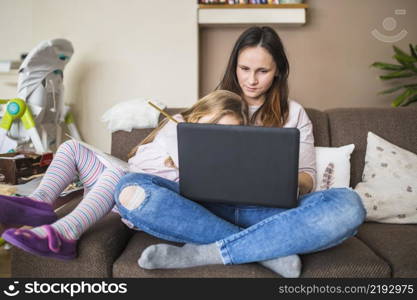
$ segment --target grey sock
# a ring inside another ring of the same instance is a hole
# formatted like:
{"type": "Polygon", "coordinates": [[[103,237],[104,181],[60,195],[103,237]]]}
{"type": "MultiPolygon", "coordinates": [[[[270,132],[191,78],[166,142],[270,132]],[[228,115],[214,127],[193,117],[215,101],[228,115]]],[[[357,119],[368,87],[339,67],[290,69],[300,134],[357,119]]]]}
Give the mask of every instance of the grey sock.
{"type": "Polygon", "coordinates": [[[217,244],[213,243],[212,244],[202,245],[186,244],[181,247],[174,246],[166,244],[158,244],[147,247],[142,253],[138,261],[139,266],[145,269],[160,269],[183,268],[215,264],[224,264],[217,244]]]}
{"type": "Polygon", "coordinates": [[[298,255],[289,255],[291,256],[282,257],[274,259],[258,262],[263,266],[286,278],[299,278],[301,271],[301,260],[298,255]]]}

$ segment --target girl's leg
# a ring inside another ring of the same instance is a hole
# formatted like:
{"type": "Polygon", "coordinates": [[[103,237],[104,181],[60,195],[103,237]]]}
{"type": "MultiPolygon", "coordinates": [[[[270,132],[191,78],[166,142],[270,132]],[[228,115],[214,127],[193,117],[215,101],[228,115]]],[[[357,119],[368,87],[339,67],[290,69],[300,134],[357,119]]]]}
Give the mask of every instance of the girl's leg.
{"type": "MultiPolygon", "coordinates": [[[[109,213],[114,205],[114,200],[113,195],[115,187],[124,174],[124,172],[120,170],[107,168],[103,171],[97,179],[94,185],[74,210],[64,217],[60,219],[51,225],[55,230],[68,240],[77,240],[90,227],[104,216],[109,213]]],[[[43,226],[32,229],[32,230],[42,236],[46,236],[46,232],[43,226]]]]}
{"type": "Polygon", "coordinates": [[[64,143],[58,149],[52,162],[38,187],[32,194],[27,197],[0,196],[0,204],[3,208],[0,211],[0,222],[7,224],[26,225],[37,226],[54,222],[57,217],[53,210],[53,204],[63,190],[73,181],[78,173],[87,191],[91,187],[103,171],[105,167],[97,158],[95,154],[77,142],[72,140],[64,143]]]}
{"type": "Polygon", "coordinates": [[[114,188],[119,180],[124,174],[119,170],[105,169],[92,189],[74,210],[65,217],[50,225],[45,225],[31,229],[8,229],[3,235],[4,239],[13,245],[33,254],[62,259],[74,259],[77,255],[77,240],[81,235],[85,231],[98,220],[110,211],[114,204],[113,198],[114,188]]]}
{"type": "MultiPolygon", "coordinates": [[[[76,240],[94,223],[109,212],[114,205],[113,195],[115,187],[119,180],[124,175],[123,171],[116,169],[106,169],[93,152],[76,142],[67,142],[62,151],[69,150],[73,156],[67,160],[67,165],[62,165],[62,169],[68,166],[69,170],[77,170],[83,183],[88,192],[84,198],[80,203],[70,214],[50,225],[46,225],[34,228],[30,230],[25,229],[9,230],[5,232],[5,239],[11,243],[31,253],[65,259],[70,259],[76,257],[76,240]]],[[[40,191],[44,192],[48,181],[44,182],[44,187],[37,190],[37,195],[41,195],[40,191]]],[[[53,180],[51,176],[46,180],[53,180]]]]}
{"type": "MultiPolygon", "coordinates": [[[[56,154],[39,186],[30,196],[36,200],[47,202],[53,204],[60,194],[74,179],[77,174],[84,186],[86,196],[74,210],[70,214],[56,222],[52,225],[61,235],[70,240],[76,240],[95,220],[95,216],[94,212],[101,212],[100,207],[106,207],[109,201],[104,197],[102,198],[92,199],[89,191],[96,183],[106,168],[102,162],[97,157],[94,152],[73,140],[69,140],[60,145],[56,154]]],[[[42,237],[46,236],[46,231],[42,226],[31,229],[37,234],[42,237]]]]}
{"type": "Polygon", "coordinates": [[[59,147],[39,186],[29,197],[39,201],[48,203],[52,205],[67,186],[72,183],[78,174],[83,183],[86,189],[90,189],[105,168],[105,167],[97,158],[93,152],[74,140],[63,142],[59,147]]]}
{"type": "MultiPolygon", "coordinates": [[[[299,207],[274,215],[239,232],[209,245],[203,245],[205,252],[216,253],[221,253],[220,257],[225,264],[238,264],[264,260],[291,255],[297,253],[308,253],[322,250],[335,245],[354,235],[358,226],[365,220],[365,212],[360,198],[355,192],[345,188],[317,192],[304,196],[299,207]]],[[[165,245],[165,247],[148,248],[147,258],[155,266],[162,268],[167,265],[171,268],[189,267],[202,264],[198,248],[201,246],[187,245],[182,248],[165,245]],[[169,257],[166,253],[170,253],[169,257]]],[[[218,257],[212,261],[217,264],[218,257]]]]}
{"type": "MultiPolygon", "coordinates": [[[[104,174],[106,168],[93,152],[76,141],[70,140],[61,144],[56,154],[52,163],[39,186],[30,197],[42,201],[53,203],[59,195],[74,179],[77,174],[84,186],[86,195],[80,203],[70,214],[54,223],[52,227],[58,231],[61,235],[70,240],[77,240],[87,228],[103,215],[108,212],[108,206],[114,203],[111,198],[103,192],[106,186],[114,187],[117,183],[117,175],[112,171],[107,171],[108,174],[104,174]],[[103,182],[96,186],[102,175],[107,175],[101,179],[103,182]],[[94,185],[97,191],[91,190],[94,185]]],[[[35,233],[42,237],[46,236],[46,231],[42,226],[32,229],[35,233]]]]}

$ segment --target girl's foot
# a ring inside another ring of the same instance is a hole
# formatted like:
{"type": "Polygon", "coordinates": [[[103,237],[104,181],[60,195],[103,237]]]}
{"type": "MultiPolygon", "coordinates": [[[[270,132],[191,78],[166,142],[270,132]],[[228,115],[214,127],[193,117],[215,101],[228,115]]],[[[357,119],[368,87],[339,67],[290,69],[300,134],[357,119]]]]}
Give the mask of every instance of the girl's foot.
{"type": "Polygon", "coordinates": [[[0,195],[0,223],[7,225],[14,224],[23,225],[36,226],[53,223],[57,218],[52,206],[50,204],[34,200],[30,198],[26,197],[20,197],[0,195]]]}
{"type": "Polygon", "coordinates": [[[11,244],[30,253],[37,255],[59,259],[68,260],[74,259],[77,255],[77,240],[69,240],[65,238],[50,225],[45,225],[41,227],[47,233],[45,237],[41,237],[29,229],[8,229],[3,233],[2,238],[11,244]]]}

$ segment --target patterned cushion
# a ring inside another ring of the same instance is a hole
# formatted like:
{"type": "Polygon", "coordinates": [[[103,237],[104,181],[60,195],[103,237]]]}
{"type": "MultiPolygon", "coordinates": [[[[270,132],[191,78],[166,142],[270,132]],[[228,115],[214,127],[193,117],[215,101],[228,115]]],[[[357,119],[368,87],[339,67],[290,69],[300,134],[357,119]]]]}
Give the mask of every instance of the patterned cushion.
{"type": "Polygon", "coordinates": [[[403,149],[370,132],[368,132],[367,147],[365,158],[365,165],[362,180],[355,188],[356,192],[361,196],[365,207],[367,211],[367,220],[385,223],[417,223],[417,155],[409,151],[403,149]]]}

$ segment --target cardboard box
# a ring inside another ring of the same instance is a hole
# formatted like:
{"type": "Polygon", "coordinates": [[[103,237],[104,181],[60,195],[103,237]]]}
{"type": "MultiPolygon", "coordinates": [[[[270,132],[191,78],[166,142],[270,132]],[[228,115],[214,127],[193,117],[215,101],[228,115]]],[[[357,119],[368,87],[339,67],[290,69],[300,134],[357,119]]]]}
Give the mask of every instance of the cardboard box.
{"type": "Polygon", "coordinates": [[[0,183],[13,184],[11,185],[22,184],[30,180],[26,179],[34,175],[41,174],[45,173],[53,158],[53,153],[45,153],[41,155],[34,153],[16,152],[14,153],[10,153],[0,154],[0,183]]]}

